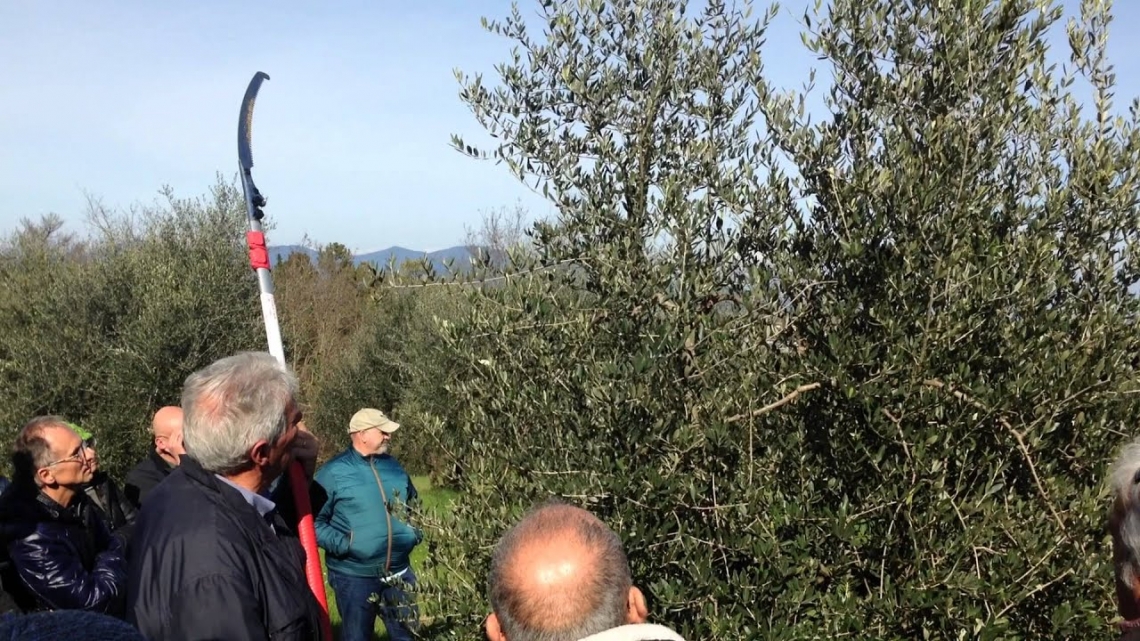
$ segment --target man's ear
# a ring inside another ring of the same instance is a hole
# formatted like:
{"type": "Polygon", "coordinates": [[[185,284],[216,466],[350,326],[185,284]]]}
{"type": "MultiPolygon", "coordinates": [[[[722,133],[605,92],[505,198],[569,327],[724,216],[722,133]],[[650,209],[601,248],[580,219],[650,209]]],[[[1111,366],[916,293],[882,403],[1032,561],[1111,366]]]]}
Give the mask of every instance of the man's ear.
{"type": "Polygon", "coordinates": [[[44,467],[46,468],[40,468],[36,471],[35,475],[41,486],[50,486],[55,484],[55,480],[54,475],[51,469],[44,467]]]}
{"type": "Polygon", "coordinates": [[[647,622],[648,613],[646,601],[643,593],[635,586],[631,586],[627,602],[627,622],[630,624],[640,624],[647,622]]]}
{"type": "Polygon", "coordinates": [[[259,440],[250,448],[250,460],[256,465],[261,466],[268,465],[270,461],[271,446],[269,442],[265,440],[259,440]]]}
{"type": "Polygon", "coordinates": [[[485,622],[485,629],[487,637],[490,641],[507,641],[503,633],[496,614],[491,613],[487,618],[485,622]]]}

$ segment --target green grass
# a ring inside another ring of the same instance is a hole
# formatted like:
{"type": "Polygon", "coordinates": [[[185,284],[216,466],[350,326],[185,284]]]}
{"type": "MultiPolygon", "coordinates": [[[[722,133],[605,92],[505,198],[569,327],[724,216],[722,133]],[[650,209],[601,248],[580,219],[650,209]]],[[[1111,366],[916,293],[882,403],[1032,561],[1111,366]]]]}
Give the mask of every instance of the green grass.
{"type": "MultiPolygon", "coordinates": [[[[446,509],[457,496],[456,492],[443,488],[435,488],[431,482],[430,478],[425,476],[413,476],[413,481],[420,495],[422,503],[422,508],[426,511],[438,512],[446,509]]],[[[323,572],[325,579],[325,589],[328,601],[330,620],[333,631],[334,640],[339,641],[340,636],[339,632],[341,621],[335,602],[335,595],[327,581],[327,569],[324,565],[324,550],[320,551],[323,572]]],[[[413,569],[421,568],[427,554],[426,545],[421,545],[414,548],[411,558],[413,569]]],[[[388,639],[383,623],[377,618],[375,632],[377,639],[388,639]]]]}

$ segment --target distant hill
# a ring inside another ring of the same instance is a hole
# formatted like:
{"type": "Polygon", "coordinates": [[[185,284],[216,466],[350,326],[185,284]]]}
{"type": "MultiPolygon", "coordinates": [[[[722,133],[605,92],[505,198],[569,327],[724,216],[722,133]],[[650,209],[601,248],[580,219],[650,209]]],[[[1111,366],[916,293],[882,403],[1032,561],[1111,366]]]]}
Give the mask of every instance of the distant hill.
{"type": "MultiPolygon", "coordinates": [[[[446,273],[445,261],[452,260],[454,268],[461,269],[469,266],[469,253],[466,246],[455,246],[433,252],[427,252],[394,246],[389,248],[364,254],[354,255],[354,264],[358,265],[367,262],[379,268],[387,267],[390,259],[394,257],[397,268],[406,260],[416,260],[426,257],[431,263],[438,274],[442,275],[446,273]]],[[[275,265],[295,253],[303,253],[312,260],[316,260],[317,252],[309,248],[297,245],[287,245],[283,246],[269,246],[270,264],[275,265]]]]}
{"type": "Polygon", "coordinates": [[[271,266],[275,266],[280,262],[285,260],[291,255],[295,253],[302,253],[308,255],[311,261],[316,259],[317,251],[298,245],[286,245],[284,246],[269,246],[268,250],[271,266]]]}

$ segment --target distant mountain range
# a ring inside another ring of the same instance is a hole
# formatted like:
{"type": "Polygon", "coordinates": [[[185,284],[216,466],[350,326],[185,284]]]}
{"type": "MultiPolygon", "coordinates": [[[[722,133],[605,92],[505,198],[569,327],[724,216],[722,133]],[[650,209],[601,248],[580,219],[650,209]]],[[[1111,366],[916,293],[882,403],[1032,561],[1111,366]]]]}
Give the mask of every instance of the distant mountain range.
{"type": "MultiPolygon", "coordinates": [[[[468,267],[470,254],[466,246],[455,246],[433,252],[425,252],[394,246],[389,248],[353,256],[354,264],[371,263],[378,268],[386,268],[390,259],[394,257],[397,268],[406,260],[418,260],[426,257],[431,263],[438,274],[442,275],[446,273],[445,261],[452,260],[454,269],[462,269],[468,267]]],[[[307,255],[312,261],[316,260],[317,252],[310,248],[298,245],[285,245],[268,247],[271,266],[276,266],[278,262],[286,259],[295,252],[307,255]]]]}

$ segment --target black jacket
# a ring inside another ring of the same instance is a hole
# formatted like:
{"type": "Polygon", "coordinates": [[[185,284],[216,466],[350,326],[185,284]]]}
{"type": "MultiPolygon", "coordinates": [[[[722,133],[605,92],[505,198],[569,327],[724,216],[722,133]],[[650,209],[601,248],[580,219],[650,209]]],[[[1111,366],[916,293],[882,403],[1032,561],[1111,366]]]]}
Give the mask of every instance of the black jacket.
{"type": "Polygon", "coordinates": [[[0,532],[10,566],[3,579],[5,590],[11,592],[24,611],[78,609],[121,616],[123,612],[126,574],[123,542],[111,534],[105,522],[88,508],[86,495],[78,494],[67,509],[41,493],[13,488],[0,499],[0,532]]]}
{"type": "Polygon", "coordinates": [[[156,451],[152,450],[149,455],[128,472],[124,488],[126,499],[137,509],[141,507],[142,502],[152,490],[168,476],[173,471],[174,467],[160,456],[156,451]]]}
{"type": "MultiPolygon", "coordinates": [[[[9,559],[2,543],[0,543],[0,614],[17,613],[22,610],[17,602],[10,586],[20,582],[9,559]]],[[[11,487],[10,480],[0,475],[0,495],[11,487]]]]}
{"type": "Polygon", "coordinates": [[[129,503],[112,478],[105,472],[100,470],[84,488],[90,504],[105,521],[113,532],[130,525],[135,520],[137,513],[135,506],[129,503]]]}
{"type": "Polygon", "coordinates": [[[279,509],[263,518],[238,491],[203,469],[194,459],[184,455],[177,469],[152,493],[140,511],[130,545],[127,618],[151,641],[187,641],[211,639],[273,641],[320,639],[319,606],[307,585],[304,569],[305,555],[294,532],[289,485],[283,480],[274,498],[279,509]]]}

